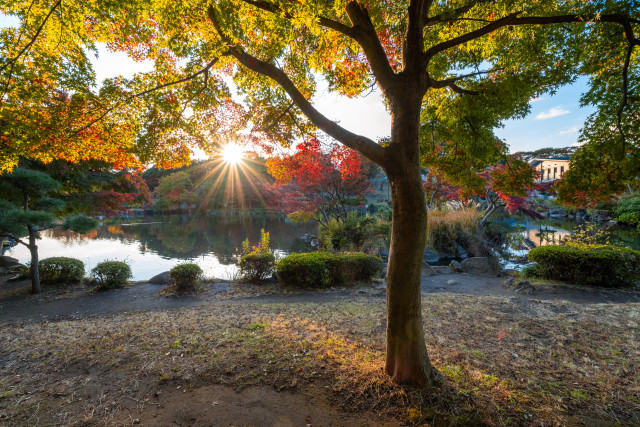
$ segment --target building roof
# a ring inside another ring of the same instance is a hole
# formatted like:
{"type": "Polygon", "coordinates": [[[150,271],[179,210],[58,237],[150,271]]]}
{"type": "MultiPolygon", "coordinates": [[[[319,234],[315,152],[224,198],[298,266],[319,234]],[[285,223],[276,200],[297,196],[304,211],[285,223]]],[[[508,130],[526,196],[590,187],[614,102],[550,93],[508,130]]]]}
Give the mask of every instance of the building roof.
{"type": "Polygon", "coordinates": [[[531,165],[535,167],[544,161],[570,161],[570,157],[566,156],[567,157],[558,157],[538,158],[532,159],[530,162],[531,165]]]}

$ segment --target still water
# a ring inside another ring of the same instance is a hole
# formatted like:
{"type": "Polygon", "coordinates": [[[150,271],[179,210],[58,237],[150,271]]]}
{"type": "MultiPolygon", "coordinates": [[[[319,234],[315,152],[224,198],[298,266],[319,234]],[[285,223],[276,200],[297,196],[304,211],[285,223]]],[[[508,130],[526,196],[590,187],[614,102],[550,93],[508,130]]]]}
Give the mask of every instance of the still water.
{"type": "MultiPolygon", "coordinates": [[[[152,216],[154,217],[124,218],[105,220],[99,228],[87,234],[52,229],[41,232],[42,239],[38,241],[40,259],[55,256],[73,257],[84,261],[87,273],[98,263],[105,260],[117,260],[129,262],[134,276],[132,280],[145,280],[178,264],[186,262],[196,263],[202,268],[206,277],[229,279],[234,277],[238,270],[237,264],[241,256],[241,242],[248,237],[253,245],[260,239],[260,229],[270,232],[271,247],[277,255],[308,251],[312,249],[301,237],[308,233],[317,235],[318,227],[314,222],[302,223],[291,223],[284,217],[265,216],[257,217],[206,217],[184,216],[152,216]]],[[[18,258],[21,263],[26,263],[31,258],[28,251],[22,244],[9,249],[5,254],[18,258]]]]}

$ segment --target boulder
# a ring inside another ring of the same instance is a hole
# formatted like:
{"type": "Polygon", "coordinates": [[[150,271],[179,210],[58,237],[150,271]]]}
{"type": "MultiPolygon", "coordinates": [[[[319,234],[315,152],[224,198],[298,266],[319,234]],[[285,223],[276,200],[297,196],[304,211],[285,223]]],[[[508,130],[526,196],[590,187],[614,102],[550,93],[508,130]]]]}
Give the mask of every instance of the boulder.
{"type": "Polygon", "coordinates": [[[423,260],[425,264],[433,265],[437,265],[439,261],[439,256],[433,251],[429,249],[426,249],[424,253],[423,260]]]}
{"type": "Polygon", "coordinates": [[[468,258],[468,255],[466,251],[460,244],[456,244],[457,250],[458,255],[460,259],[464,260],[464,259],[468,258]]]}
{"type": "Polygon", "coordinates": [[[437,274],[437,272],[429,265],[425,263],[423,266],[422,272],[422,276],[432,276],[437,274]]]}
{"type": "Polygon", "coordinates": [[[438,274],[451,274],[455,272],[449,267],[447,266],[432,266],[433,270],[438,274]]]}
{"type": "Polygon", "coordinates": [[[454,260],[450,262],[449,267],[452,271],[460,273],[461,272],[463,272],[463,269],[461,264],[457,261],[454,260]]]}
{"type": "Polygon", "coordinates": [[[169,271],[165,271],[165,272],[159,274],[155,276],[148,280],[148,283],[154,284],[165,285],[169,283],[170,279],[169,271]]]}
{"type": "Polygon", "coordinates": [[[3,267],[10,267],[16,265],[20,264],[19,263],[18,259],[8,256],[4,255],[6,256],[0,256],[0,266],[3,267]]]}
{"type": "Polygon", "coordinates": [[[462,270],[467,273],[472,274],[488,276],[492,276],[493,277],[497,276],[495,268],[487,257],[472,257],[464,260],[461,263],[462,270]]]}
{"type": "Polygon", "coordinates": [[[455,285],[457,284],[456,280],[451,279],[447,281],[446,284],[452,286],[450,285],[455,285]]]}
{"type": "Polygon", "coordinates": [[[503,286],[514,291],[519,294],[526,294],[530,295],[535,293],[535,289],[529,281],[525,280],[518,280],[512,277],[505,279],[502,283],[503,286]]]}

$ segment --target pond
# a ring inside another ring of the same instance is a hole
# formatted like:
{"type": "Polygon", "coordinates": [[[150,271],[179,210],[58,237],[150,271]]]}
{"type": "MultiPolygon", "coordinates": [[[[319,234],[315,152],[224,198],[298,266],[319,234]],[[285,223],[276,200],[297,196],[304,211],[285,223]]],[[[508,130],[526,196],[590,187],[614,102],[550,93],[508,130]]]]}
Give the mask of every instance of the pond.
{"type": "MultiPolygon", "coordinates": [[[[260,239],[260,229],[270,232],[271,247],[278,256],[296,252],[312,251],[310,244],[301,238],[306,234],[317,234],[318,226],[315,222],[291,223],[283,216],[218,216],[212,217],[200,216],[162,216],[122,218],[103,221],[99,228],[87,234],[51,229],[41,232],[42,238],[38,243],[40,258],[59,256],[73,257],[84,261],[87,273],[98,263],[105,260],[124,260],[130,264],[134,275],[133,280],[145,280],[178,264],[186,262],[196,263],[203,269],[205,276],[226,279],[234,278],[238,271],[237,264],[241,256],[241,242],[248,237],[253,245],[260,239]]],[[[30,260],[29,251],[22,245],[17,245],[4,253],[17,258],[22,264],[30,260]]]]}
{"type": "Polygon", "coordinates": [[[640,251],[640,229],[621,225],[611,225],[594,223],[587,223],[566,217],[552,217],[536,220],[520,215],[502,218],[498,221],[509,226],[511,230],[508,252],[516,258],[524,258],[529,250],[539,246],[556,245],[568,238],[570,234],[588,225],[592,224],[596,230],[600,230],[609,237],[609,242],[613,245],[628,247],[640,251]]]}

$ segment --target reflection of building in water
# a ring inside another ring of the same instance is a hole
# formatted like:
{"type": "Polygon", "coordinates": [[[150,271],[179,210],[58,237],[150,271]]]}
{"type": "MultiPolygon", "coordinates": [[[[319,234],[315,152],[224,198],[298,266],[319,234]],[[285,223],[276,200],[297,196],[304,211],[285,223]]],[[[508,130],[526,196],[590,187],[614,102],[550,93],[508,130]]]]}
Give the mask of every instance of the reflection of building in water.
{"type": "Polygon", "coordinates": [[[542,225],[538,226],[527,221],[525,230],[523,231],[524,243],[529,249],[540,246],[549,245],[555,245],[559,244],[569,236],[570,232],[566,230],[546,225],[542,225]]]}
{"type": "Polygon", "coordinates": [[[531,160],[530,163],[536,170],[540,174],[536,180],[538,182],[542,182],[551,181],[562,178],[565,172],[569,169],[570,159],[569,157],[554,157],[552,158],[536,158],[531,160]]]}

